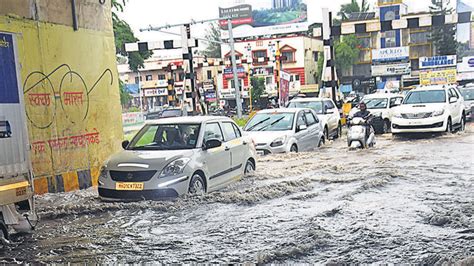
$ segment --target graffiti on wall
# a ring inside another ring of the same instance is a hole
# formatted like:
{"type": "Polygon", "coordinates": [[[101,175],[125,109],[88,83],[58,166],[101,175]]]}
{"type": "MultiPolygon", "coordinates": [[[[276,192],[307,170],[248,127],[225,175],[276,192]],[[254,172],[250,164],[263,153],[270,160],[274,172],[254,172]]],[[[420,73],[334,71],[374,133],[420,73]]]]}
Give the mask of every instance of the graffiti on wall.
{"type": "MultiPolygon", "coordinates": [[[[101,142],[99,126],[95,124],[90,125],[89,120],[91,104],[99,103],[105,99],[98,99],[94,102],[94,92],[98,87],[111,86],[114,80],[112,71],[108,68],[101,72],[95,80],[89,83],[79,72],[75,71],[67,64],[61,64],[49,73],[44,73],[40,71],[33,71],[27,75],[23,85],[27,119],[29,120],[33,137],[31,142],[33,166],[37,174],[41,175],[89,167],[91,163],[89,153],[94,146],[98,147],[101,142]]],[[[88,72],[87,77],[94,76],[88,72]]]]}

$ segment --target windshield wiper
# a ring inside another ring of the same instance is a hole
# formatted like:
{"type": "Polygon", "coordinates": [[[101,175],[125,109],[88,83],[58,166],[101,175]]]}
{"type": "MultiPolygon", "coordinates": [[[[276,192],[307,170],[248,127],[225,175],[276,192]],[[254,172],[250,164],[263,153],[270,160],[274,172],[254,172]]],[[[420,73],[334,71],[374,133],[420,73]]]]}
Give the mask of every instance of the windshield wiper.
{"type": "Polygon", "coordinates": [[[254,125],[247,129],[247,131],[251,131],[256,127],[259,125],[260,125],[265,122],[271,119],[269,118],[271,117],[269,117],[265,119],[260,121],[254,125]]]}
{"type": "Polygon", "coordinates": [[[276,124],[285,118],[283,117],[280,118],[269,124],[259,129],[258,131],[262,131],[267,128],[276,124]]]}

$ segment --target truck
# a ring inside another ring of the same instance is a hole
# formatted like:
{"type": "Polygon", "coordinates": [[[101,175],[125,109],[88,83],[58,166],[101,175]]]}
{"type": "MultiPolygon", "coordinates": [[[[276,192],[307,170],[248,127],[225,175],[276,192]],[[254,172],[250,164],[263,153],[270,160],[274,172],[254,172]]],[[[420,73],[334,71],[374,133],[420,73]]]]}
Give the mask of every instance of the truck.
{"type": "Polygon", "coordinates": [[[37,220],[35,209],[34,196],[33,173],[30,158],[30,149],[25,108],[23,102],[23,94],[21,89],[15,38],[14,34],[0,32],[0,244],[8,242],[9,233],[13,231],[20,232],[28,232],[32,231],[37,220]]]}

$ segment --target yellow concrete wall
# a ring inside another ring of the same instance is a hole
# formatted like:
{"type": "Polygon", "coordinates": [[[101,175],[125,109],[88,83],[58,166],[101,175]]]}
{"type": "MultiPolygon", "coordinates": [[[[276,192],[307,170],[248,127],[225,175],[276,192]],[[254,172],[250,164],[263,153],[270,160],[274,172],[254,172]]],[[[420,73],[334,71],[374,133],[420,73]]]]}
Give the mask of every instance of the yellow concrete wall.
{"type": "Polygon", "coordinates": [[[0,32],[14,33],[17,41],[17,54],[27,116],[31,148],[31,157],[35,179],[36,193],[68,191],[84,188],[97,184],[98,169],[108,156],[120,149],[120,143],[123,137],[116,62],[113,33],[110,26],[107,30],[96,30],[81,28],[76,32],[70,26],[31,20],[14,16],[0,16],[0,32]]]}

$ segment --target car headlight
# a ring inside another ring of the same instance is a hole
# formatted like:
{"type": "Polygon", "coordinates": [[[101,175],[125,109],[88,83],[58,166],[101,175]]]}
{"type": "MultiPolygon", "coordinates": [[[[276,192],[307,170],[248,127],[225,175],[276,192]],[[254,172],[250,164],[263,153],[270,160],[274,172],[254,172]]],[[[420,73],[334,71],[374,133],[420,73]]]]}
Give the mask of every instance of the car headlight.
{"type": "Polygon", "coordinates": [[[100,168],[99,177],[100,178],[107,178],[107,172],[106,167],[108,166],[104,165],[100,168]]]}
{"type": "Polygon", "coordinates": [[[183,173],[184,169],[190,160],[189,158],[179,158],[181,159],[177,159],[168,164],[161,172],[159,177],[161,178],[163,177],[179,175],[179,174],[183,173]]]}
{"type": "Polygon", "coordinates": [[[444,109],[438,111],[436,111],[432,113],[432,117],[435,117],[440,116],[444,114],[444,109]]]}
{"type": "Polygon", "coordinates": [[[280,137],[274,140],[270,145],[272,147],[278,147],[284,145],[284,144],[286,140],[286,136],[282,137],[280,137]]]}

